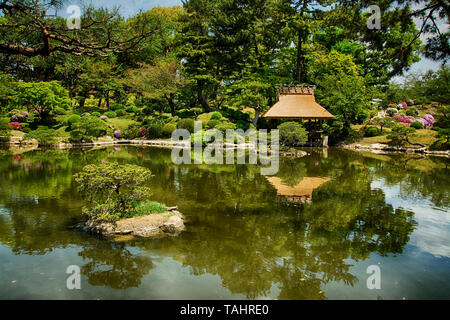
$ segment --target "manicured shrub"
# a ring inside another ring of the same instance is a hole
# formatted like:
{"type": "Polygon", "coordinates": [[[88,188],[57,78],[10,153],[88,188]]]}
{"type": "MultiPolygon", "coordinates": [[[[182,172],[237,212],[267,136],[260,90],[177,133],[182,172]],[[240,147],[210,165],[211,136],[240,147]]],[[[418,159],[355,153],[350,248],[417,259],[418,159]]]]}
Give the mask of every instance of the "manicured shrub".
{"type": "Polygon", "coordinates": [[[121,131],[119,130],[115,130],[114,133],[114,137],[118,139],[122,138],[121,137],[121,131]]]}
{"type": "Polygon", "coordinates": [[[120,104],[114,104],[110,106],[110,108],[112,111],[116,111],[125,109],[124,105],[120,104]]]}
{"type": "Polygon", "coordinates": [[[157,139],[162,138],[163,134],[163,129],[164,125],[163,122],[154,122],[153,124],[148,127],[148,131],[147,136],[149,139],[157,139]]]}
{"type": "Polygon", "coordinates": [[[444,139],[439,139],[432,144],[429,149],[433,151],[443,151],[450,150],[450,143],[448,140],[444,139]]]}
{"type": "Polygon", "coordinates": [[[56,107],[53,112],[55,113],[53,114],[60,115],[64,115],[66,114],[66,110],[60,107],[56,107]]]}
{"type": "Polygon", "coordinates": [[[368,137],[374,137],[380,135],[380,130],[379,128],[374,126],[369,126],[365,131],[365,136],[368,137]]]}
{"type": "Polygon", "coordinates": [[[210,129],[214,128],[218,125],[222,123],[221,122],[220,120],[209,120],[207,123],[207,127],[210,129]]]}
{"type": "Polygon", "coordinates": [[[223,132],[224,132],[229,129],[234,130],[236,129],[236,125],[234,123],[228,122],[223,122],[215,127],[215,129],[219,130],[223,132]]]}
{"type": "Polygon", "coordinates": [[[93,138],[97,138],[106,135],[108,131],[108,127],[106,123],[98,117],[90,116],[85,116],[87,117],[82,117],[80,121],[73,124],[72,126],[73,130],[70,132],[71,138],[70,136],[70,141],[77,142],[83,141],[83,140],[87,141],[91,141],[93,138]]]}
{"type": "Polygon", "coordinates": [[[128,127],[123,133],[124,138],[132,140],[141,137],[141,127],[138,125],[129,125],[128,127]]]}
{"type": "Polygon", "coordinates": [[[388,108],[386,111],[388,115],[392,117],[396,114],[398,114],[398,109],[394,108],[388,108]]]}
{"type": "Polygon", "coordinates": [[[132,105],[130,107],[129,105],[126,109],[126,112],[131,113],[138,113],[139,109],[136,106],[132,105]]]}
{"type": "Polygon", "coordinates": [[[286,146],[300,146],[306,143],[308,137],[308,133],[302,125],[296,122],[286,122],[278,126],[280,139],[280,144],[286,146]]]}
{"type": "Polygon", "coordinates": [[[56,144],[58,141],[56,135],[56,130],[43,126],[42,126],[35,130],[25,134],[23,138],[24,140],[28,140],[35,139],[38,141],[39,145],[45,145],[43,146],[56,144]]]}
{"type": "Polygon", "coordinates": [[[82,118],[78,115],[74,114],[75,115],[71,115],[67,120],[67,123],[70,128],[72,128],[74,124],[80,121],[81,119],[82,118]]]}
{"type": "Polygon", "coordinates": [[[185,129],[189,131],[190,133],[194,133],[194,119],[187,118],[185,119],[181,119],[177,124],[177,128],[180,129],[185,129]]]}
{"type": "Polygon", "coordinates": [[[412,107],[406,110],[406,115],[409,116],[416,116],[420,113],[419,112],[416,108],[412,107]]]}
{"type": "Polygon", "coordinates": [[[414,121],[416,122],[412,122],[410,126],[413,128],[418,129],[423,129],[425,128],[424,124],[419,121],[414,121]]]}
{"type": "Polygon", "coordinates": [[[215,113],[214,111],[211,117],[211,120],[220,120],[222,118],[222,114],[221,113],[216,111],[215,113]]]}
{"type": "Polygon", "coordinates": [[[121,109],[122,110],[119,110],[115,111],[118,117],[121,117],[126,115],[126,111],[121,109]]]}
{"type": "Polygon", "coordinates": [[[109,118],[115,118],[117,117],[117,113],[113,111],[110,111],[106,112],[103,114],[109,118]]]}
{"type": "Polygon", "coordinates": [[[106,120],[109,118],[105,115],[101,115],[99,118],[102,120],[106,120]]]}
{"type": "Polygon", "coordinates": [[[9,141],[10,137],[11,126],[9,124],[8,126],[9,119],[5,118],[0,118],[0,141],[3,142],[9,141]]]}
{"type": "Polygon", "coordinates": [[[236,127],[237,129],[241,129],[245,131],[249,129],[250,125],[250,123],[242,120],[238,120],[236,124],[236,127]]]}
{"type": "Polygon", "coordinates": [[[177,129],[176,124],[172,123],[168,123],[164,125],[162,132],[163,137],[166,138],[171,137],[173,132],[177,129]]]}
{"type": "Polygon", "coordinates": [[[101,115],[101,113],[99,112],[92,112],[92,116],[100,117],[101,115]]]}

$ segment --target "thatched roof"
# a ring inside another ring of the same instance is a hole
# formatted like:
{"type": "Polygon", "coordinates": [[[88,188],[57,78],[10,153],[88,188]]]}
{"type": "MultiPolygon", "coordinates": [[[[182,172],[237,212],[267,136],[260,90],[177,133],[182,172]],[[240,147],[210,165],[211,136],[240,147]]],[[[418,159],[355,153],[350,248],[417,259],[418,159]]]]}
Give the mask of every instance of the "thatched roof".
{"type": "Polygon", "coordinates": [[[302,119],[306,120],[311,119],[327,119],[334,118],[333,115],[315,101],[314,91],[314,87],[286,87],[279,90],[279,100],[270,110],[265,113],[263,117],[270,119],[302,119]]]}
{"type": "Polygon", "coordinates": [[[290,202],[310,202],[312,198],[312,194],[314,190],[322,185],[332,179],[328,177],[306,177],[298,184],[292,187],[283,184],[282,179],[277,177],[266,177],[269,182],[274,186],[277,191],[277,195],[283,197],[290,202]]]}

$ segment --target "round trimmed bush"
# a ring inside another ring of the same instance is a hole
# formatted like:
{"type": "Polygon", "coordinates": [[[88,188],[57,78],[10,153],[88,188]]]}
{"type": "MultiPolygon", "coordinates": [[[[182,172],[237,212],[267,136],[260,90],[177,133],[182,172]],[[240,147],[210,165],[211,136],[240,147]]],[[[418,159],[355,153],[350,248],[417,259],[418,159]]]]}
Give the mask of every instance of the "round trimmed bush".
{"type": "Polygon", "coordinates": [[[368,137],[374,137],[380,135],[380,129],[378,127],[372,126],[370,127],[368,127],[365,132],[365,136],[368,137]]]}
{"type": "Polygon", "coordinates": [[[133,106],[130,106],[126,108],[126,112],[131,113],[137,113],[139,110],[136,106],[132,105],[133,106]]]}
{"type": "Polygon", "coordinates": [[[106,112],[103,114],[109,118],[115,118],[117,117],[117,113],[113,111],[110,111],[106,112]]]}
{"type": "Polygon", "coordinates": [[[102,116],[101,115],[101,113],[99,112],[92,112],[92,115],[98,117],[102,116]]]}
{"type": "Polygon", "coordinates": [[[164,137],[171,137],[172,133],[177,129],[176,125],[173,123],[166,123],[163,128],[162,133],[164,137]]]}
{"type": "Polygon", "coordinates": [[[391,108],[387,109],[387,111],[388,115],[392,117],[393,116],[399,112],[398,109],[394,108],[391,108]]]}
{"type": "Polygon", "coordinates": [[[423,129],[425,128],[423,123],[422,123],[418,121],[414,121],[410,126],[416,129],[421,130],[419,129],[423,129]]]}
{"type": "Polygon", "coordinates": [[[185,119],[181,119],[177,124],[177,129],[185,129],[189,131],[190,133],[194,133],[194,119],[187,118],[185,119]]]}
{"type": "Polygon", "coordinates": [[[223,132],[224,132],[229,129],[234,130],[236,129],[236,125],[233,123],[229,122],[225,122],[216,126],[215,129],[219,130],[223,132]]]}
{"type": "Polygon", "coordinates": [[[124,116],[126,115],[126,111],[122,109],[118,110],[117,109],[116,113],[118,117],[124,116]]]}
{"type": "Polygon", "coordinates": [[[215,113],[214,111],[211,117],[211,120],[220,120],[222,118],[222,114],[221,113],[216,111],[215,113]]]}
{"type": "Polygon", "coordinates": [[[210,129],[214,128],[220,124],[222,122],[219,120],[209,120],[207,123],[207,127],[210,129]]]}
{"type": "Polygon", "coordinates": [[[245,131],[249,129],[250,125],[251,124],[247,122],[242,120],[238,120],[236,124],[236,128],[239,129],[241,129],[245,131]]]}
{"type": "Polygon", "coordinates": [[[111,105],[110,109],[113,111],[122,110],[124,109],[124,105],[120,104],[115,104],[111,105]]]}
{"type": "Polygon", "coordinates": [[[81,119],[81,117],[79,115],[75,114],[73,115],[71,115],[67,120],[67,122],[68,126],[72,128],[74,124],[80,121],[81,119]]]}

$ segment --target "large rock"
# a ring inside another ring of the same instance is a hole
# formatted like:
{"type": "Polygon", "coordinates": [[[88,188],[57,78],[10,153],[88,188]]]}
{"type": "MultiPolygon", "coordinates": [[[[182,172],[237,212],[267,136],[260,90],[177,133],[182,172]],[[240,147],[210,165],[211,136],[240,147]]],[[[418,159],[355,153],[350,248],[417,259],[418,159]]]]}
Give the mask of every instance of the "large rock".
{"type": "Polygon", "coordinates": [[[175,236],[185,229],[184,218],[180,212],[176,211],[169,211],[159,214],[153,214],[120,220],[115,223],[107,223],[90,220],[85,223],[82,228],[89,233],[98,234],[107,237],[114,237],[120,235],[130,235],[138,237],[149,238],[165,236],[175,236]]]}

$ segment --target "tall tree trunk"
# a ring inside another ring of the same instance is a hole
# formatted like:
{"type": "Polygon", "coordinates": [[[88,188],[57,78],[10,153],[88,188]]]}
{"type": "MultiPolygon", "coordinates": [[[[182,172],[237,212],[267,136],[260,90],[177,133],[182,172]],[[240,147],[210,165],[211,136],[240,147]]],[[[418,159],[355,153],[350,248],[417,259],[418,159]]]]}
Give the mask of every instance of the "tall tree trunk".
{"type": "Polygon", "coordinates": [[[255,110],[255,116],[253,120],[253,124],[256,128],[257,126],[257,124],[260,117],[260,114],[258,110],[255,110]]]}
{"type": "Polygon", "coordinates": [[[202,107],[205,112],[209,112],[210,110],[210,108],[208,104],[204,95],[203,94],[202,86],[200,82],[197,85],[197,96],[198,100],[202,107]]]}
{"type": "Polygon", "coordinates": [[[108,112],[110,109],[110,103],[109,90],[107,90],[106,93],[106,98],[105,96],[106,101],[106,105],[108,112]]]}
{"type": "Polygon", "coordinates": [[[170,107],[172,117],[173,116],[175,116],[175,104],[173,100],[173,96],[171,93],[170,95],[166,95],[166,98],[170,107]]]}

